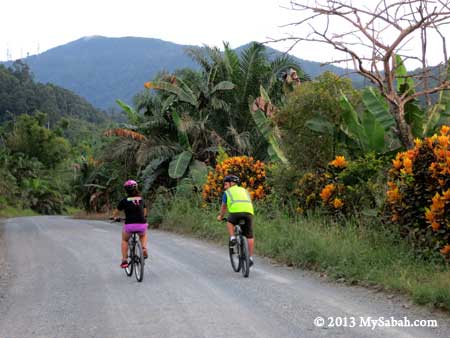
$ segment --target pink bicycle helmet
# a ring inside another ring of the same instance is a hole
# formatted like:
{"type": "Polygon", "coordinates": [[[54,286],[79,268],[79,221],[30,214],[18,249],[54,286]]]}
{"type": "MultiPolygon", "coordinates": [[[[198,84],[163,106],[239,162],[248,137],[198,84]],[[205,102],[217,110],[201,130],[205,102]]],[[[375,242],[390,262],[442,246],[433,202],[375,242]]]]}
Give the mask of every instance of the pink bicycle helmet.
{"type": "Polygon", "coordinates": [[[132,180],[128,180],[123,184],[125,185],[123,185],[126,190],[130,190],[137,189],[138,186],[136,181],[132,180]]]}

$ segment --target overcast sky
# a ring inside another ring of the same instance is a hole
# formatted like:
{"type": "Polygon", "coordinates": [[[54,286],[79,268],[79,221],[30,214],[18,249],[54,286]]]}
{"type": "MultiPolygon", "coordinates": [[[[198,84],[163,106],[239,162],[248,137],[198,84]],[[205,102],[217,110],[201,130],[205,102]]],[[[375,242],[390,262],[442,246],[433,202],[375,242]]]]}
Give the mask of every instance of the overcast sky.
{"type": "MultiPolygon", "coordinates": [[[[6,60],[9,55],[12,60],[43,52],[51,48],[71,42],[85,36],[100,35],[108,37],[121,37],[128,36],[156,38],[180,44],[217,46],[222,47],[222,41],[228,41],[233,49],[251,41],[265,41],[285,37],[290,33],[298,36],[306,34],[298,27],[285,25],[299,20],[299,13],[285,8],[290,5],[288,0],[123,0],[4,0],[0,2],[0,61],[6,60]]],[[[324,62],[342,59],[342,55],[323,45],[301,44],[289,53],[303,59],[324,62]]],[[[290,48],[290,43],[271,43],[270,46],[284,52],[290,48]]],[[[415,55],[420,53],[420,48],[414,47],[410,51],[415,55]]],[[[380,0],[364,0],[364,4],[376,3],[380,0]]],[[[333,25],[332,30],[339,30],[339,25],[333,25]]],[[[313,0],[299,0],[300,2],[313,0]]]]}
{"type": "MultiPolygon", "coordinates": [[[[280,7],[289,1],[268,0],[126,0],[5,0],[0,3],[1,18],[0,23],[0,60],[6,60],[8,51],[13,59],[26,57],[28,53],[32,55],[75,40],[84,36],[99,35],[110,37],[134,36],[138,37],[157,38],[180,44],[222,46],[222,41],[228,41],[233,48],[252,41],[265,41],[269,37],[281,37],[286,29],[278,27],[289,22],[292,12],[280,7]]],[[[287,45],[271,45],[276,49],[288,48],[287,45]]]]}

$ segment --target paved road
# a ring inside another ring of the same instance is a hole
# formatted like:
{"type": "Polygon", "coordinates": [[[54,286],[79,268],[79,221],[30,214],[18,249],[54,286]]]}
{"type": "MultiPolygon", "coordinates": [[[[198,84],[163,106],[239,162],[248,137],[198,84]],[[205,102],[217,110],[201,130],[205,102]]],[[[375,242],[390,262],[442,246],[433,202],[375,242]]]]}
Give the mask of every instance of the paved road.
{"type": "Polygon", "coordinates": [[[225,248],[161,231],[151,231],[150,254],[143,283],[137,283],[135,279],[126,277],[119,267],[120,225],[96,221],[83,221],[60,217],[43,217],[12,218],[4,222],[0,254],[5,255],[9,268],[2,267],[0,282],[0,338],[84,338],[93,337],[100,338],[155,337],[196,338],[243,337],[247,338],[336,337],[430,337],[448,337],[450,316],[412,307],[404,308],[405,300],[361,288],[330,284],[306,272],[272,265],[258,258],[248,280],[231,270],[225,248]],[[361,317],[375,319],[392,317],[396,320],[436,319],[438,328],[360,327],[361,317]],[[324,317],[326,324],[331,324],[329,317],[342,317],[335,322],[357,327],[314,327],[315,317],[324,317]]]}

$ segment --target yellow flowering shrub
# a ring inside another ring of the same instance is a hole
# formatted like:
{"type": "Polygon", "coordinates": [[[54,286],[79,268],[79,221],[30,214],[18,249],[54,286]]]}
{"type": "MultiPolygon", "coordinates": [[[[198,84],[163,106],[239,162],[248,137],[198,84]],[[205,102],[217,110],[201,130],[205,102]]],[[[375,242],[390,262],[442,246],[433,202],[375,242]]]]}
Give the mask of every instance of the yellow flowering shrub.
{"type": "Polygon", "coordinates": [[[221,162],[216,165],[215,170],[208,173],[207,181],[203,187],[202,193],[202,197],[205,202],[211,202],[219,200],[223,193],[223,180],[225,176],[232,174],[238,176],[241,181],[241,186],[247,189],[254,200],[262,199],[269,193],[269,188],[266,183],[266,168],[264,163],[251,157],[243,156],[225,158],[222,162],[221,162]]]}
{"type": "Polygon", "coordinates": [[[319,171],[315,173],[307,173],[298,180],[294,194],[297,203],[296,212],[302,214],[319,207],[330,215],[335,216],[354,214],[363,210],[376,209],[380,206],[376,202],[383,199],[379,197],[381,189],[376,185],[380,175],[383,176],[382,169],[386,167],[386,162],[382,159],[377,157],[373,154],[367,154],[363,157],[350,161],[343,156],[336,156],[333,160],[329,162],[326,170],[319,171]]]}
{"type": "Polygon", "coordinates": [[[400,226],[401,232],[412,240],[418,250],[426,254],[431,254],[439,251],[443,255],[450,259],[450,141],[449,136],[450,127],[442,125],[439,136],[437,134],[423,140],[416,140],[414,148],[407,151],[398,153],[392,163],[388,178],[388,188],[386,196],[386,205],[385,216],[391,222],[400,226]]]}
{"type": "Polygon", "coordinates": [[[328,170],[324,172],[311,173],[307,173],[301,177],[297,184],[294,194],[297,200],[297,205],[296,212],[302,214],[317,207],[322,206],[327,210],[334,214],[339,213],[343,213],[345,210],[345,198],[343,197],[345,190],[345,186],[339,182],[338,174],[347,167],[347,162],[344,156],[336,156],[336,158],[328,164],[328,170]]]}

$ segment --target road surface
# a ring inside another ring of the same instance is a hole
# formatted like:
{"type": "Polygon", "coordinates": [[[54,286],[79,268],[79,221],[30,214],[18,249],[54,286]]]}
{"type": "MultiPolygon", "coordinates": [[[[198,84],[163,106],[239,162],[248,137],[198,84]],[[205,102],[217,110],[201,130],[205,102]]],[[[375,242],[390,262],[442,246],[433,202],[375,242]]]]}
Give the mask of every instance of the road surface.
{"type": "Polygon", "coordinates": [[[405,299],[366,289],[330,283],[308,272],[270,264],[267,260],[258,257],[248,280],[232,271],[225,247],[161,231],[150,231],[149,251],[150,257],[147,263],[143,283],[138,283],[134,277],[128,278],[120,268],[120,225],[107,222],[76,220],[65,217],[43,216],[7,219],[0,226],[1,237],[0,244],[0,338],[117,338],[140,337],[206,338],[233,337],[239,338],[378,337],[418,338],[449,337],[450,328],[448,315],[409,305],[405,299]],[[399,327],[400,325],[421,324],[429,327],[399,327]],[[415,323],[414,320],[435,320],[430,323],[415,323]]]}

